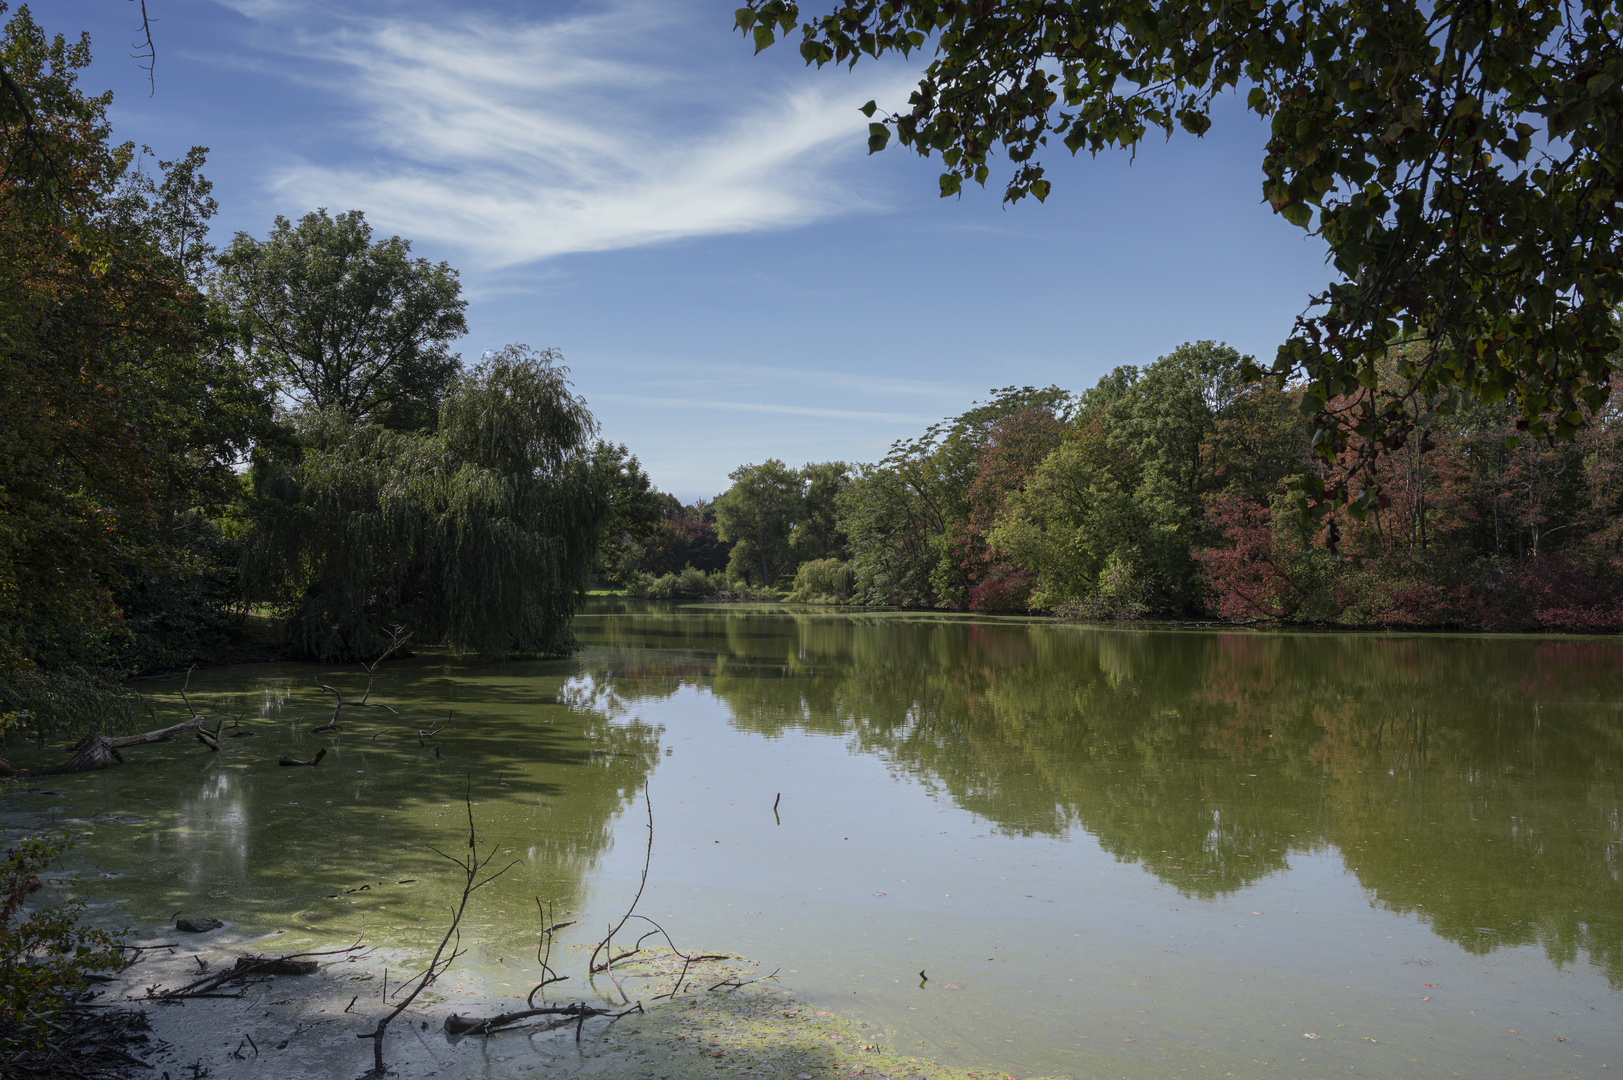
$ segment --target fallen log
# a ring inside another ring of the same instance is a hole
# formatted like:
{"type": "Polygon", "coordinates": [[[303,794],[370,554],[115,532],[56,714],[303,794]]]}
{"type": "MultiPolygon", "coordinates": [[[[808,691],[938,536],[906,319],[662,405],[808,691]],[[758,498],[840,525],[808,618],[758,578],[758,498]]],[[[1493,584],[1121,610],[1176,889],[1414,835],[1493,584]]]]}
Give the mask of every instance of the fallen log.
{"type": "Polygon", "coordinates": [[[279,758],[278,765],[291,767],[300,766],[317,766],[326,753],[326,748],[322,747],[313,758],[306,760],[297,759],[284,755],[279,758]]]}
{"type": "Polygon", "coordinates": [[[98,732],[88,736],[73,747],[75,755],[62,765],[40,770],[39,775],[66,774],[100,770],[124,761],[119,749],[171,741],[184,732],[202,727],[203,721],[199,716],[175,725],[135,735],[110,737],[98,732]]]}

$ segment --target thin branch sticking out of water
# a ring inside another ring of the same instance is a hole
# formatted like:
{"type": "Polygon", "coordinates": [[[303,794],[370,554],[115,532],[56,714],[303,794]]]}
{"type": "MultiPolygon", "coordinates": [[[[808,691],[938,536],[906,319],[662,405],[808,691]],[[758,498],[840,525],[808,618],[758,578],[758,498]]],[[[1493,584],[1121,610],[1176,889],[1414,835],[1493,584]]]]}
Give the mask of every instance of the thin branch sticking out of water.
{"type": "Polygon", "coordinates": [[[388,1013],[380,1018],[373,1032],[357,1034],[358,1039],[373,1039],[374,1065],[370,1075],[382,1078],[386,1073],[383,1056],[384,1040],[389,1024],[410,1006],[421,991],[431,984],[451,966],[465,951],[460,946],[460,927],[471,895],[518,864],[518,859],[495,873],[485,874],[486,869],[496,856],[495,849],[481,858],[477,849],[477,837],[471,799],[471,776],[464,793],[468,820],[467,855],[459,858],[434,850],[443,857],[460,867],[464,874],[464,886],[442,940],[426,968],[397,989],[396,996],[408,985],[411,991],[388,1013]]]}

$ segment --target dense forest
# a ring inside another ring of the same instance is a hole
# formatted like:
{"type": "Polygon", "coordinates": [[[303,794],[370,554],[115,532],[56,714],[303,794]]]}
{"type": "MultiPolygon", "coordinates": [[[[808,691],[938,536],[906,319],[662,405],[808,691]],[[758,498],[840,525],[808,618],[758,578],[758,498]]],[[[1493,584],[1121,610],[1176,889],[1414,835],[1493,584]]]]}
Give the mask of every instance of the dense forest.
{"type": "Polygon", "coordinates": [[[1120,366],[1083,393],[1014,386],[896,446],[883,461],[855,468],[832,462],[791,470],[779,461],[741,467],[718,499],[671,514],[630,586],[647,595],[704,595],[734,582],[787,588],[792,599],[1005,613],[1050,613],[1089,621],[1161,617],[1341,625],[1607,630],[1623,627],[1619,569],[1618,412],[1613,405],[1587,414],[1570,443],[1528,438],[1508,404],[1473,404],[1417,424],[1416,436],[1383,447],[1374,475],[1343,478],[1379,490],[1373,509],[1360,520],[1344,510],[1316,519],[1301,513],[1303,478],[1324,475],[1310,451],[1300,390],[1244,381],[1245,356],[1205,340],[1184,345],[1143,368],[1120,366]],[[671,552],[694,552],[687,574],[673,573],[671,552]],[[704,546],[712,538],[733,543],[724,573],[721,550],[704,546]]]}

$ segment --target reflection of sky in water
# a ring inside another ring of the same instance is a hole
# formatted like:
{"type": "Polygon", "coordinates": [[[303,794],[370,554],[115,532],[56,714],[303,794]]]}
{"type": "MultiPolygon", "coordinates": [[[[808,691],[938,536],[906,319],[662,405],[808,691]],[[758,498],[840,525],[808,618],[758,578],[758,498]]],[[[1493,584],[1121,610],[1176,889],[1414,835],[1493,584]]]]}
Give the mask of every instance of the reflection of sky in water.
{"type": "Polygon", "coordinates": [[[301,666],[198,672],[192,695],[260,732],[213,755],[177,742],[99,776],[62,780],[76,814],[117,810],[153,818],[149,825],[97,826],[85,856],[139,872],[116,883],[130,916],[153,923],[200,904],[238,924],[343,933],[365,916],[394,946],[414,944],[446,898],[447,876],[428,846],[455,842],[463,785],[471,774],[482,836],[525,860],[476,904],[467,980],[508,978],[495,961],[533,946],[536,896],[579,919],[559,947],[583,943],[635,890],[646,838],[638,793],[646,778],[657,816],[654,864],[643,907],[687,945],[740,951],[815,999],[895,1028],[898,1046],[951,1060],[1000,1060],[1026,1071],[1143,1076],[1209,1069],[1250,1076],[1310,1059],[1315,1070],[1513,1076],[1623,1065],[1623,823],[1617,771],[1621,647],[1611,642],[1112,632],[928,618],[654,614],[582,618],[583,654],[574,660],[478,667],[426,654],[380,677],[378,697],[402,711],[347,718],[336,741],[306,734],[331,713],[301,666]],[[308,757],[319,744],[334,747],[320,769],[277,769],[277,753],[308,757]],[[451,715],[441,758],[414,733],[451,715]]]}

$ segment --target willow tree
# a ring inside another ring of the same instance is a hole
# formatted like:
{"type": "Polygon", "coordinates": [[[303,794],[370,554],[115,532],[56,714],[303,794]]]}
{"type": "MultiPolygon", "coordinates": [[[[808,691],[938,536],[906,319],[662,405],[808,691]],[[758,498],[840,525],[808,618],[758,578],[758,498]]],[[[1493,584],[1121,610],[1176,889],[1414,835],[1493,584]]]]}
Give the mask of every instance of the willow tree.
{"type": "Polygon", "coordinates": [[[254,473],[254,529],[245,561],[251,591],[281,601],[296,645],[317,658],[330,659],[378,653],[393,627],[406,626],[419,642],[438,642],[486,656],[565,653],[571,645],[568,623],[583,595],[608,507],[607,485],[591,457],[596,425],[583,400],[571,393],[558,353],[511,345],[457,378],[445,394],[436,430],[403,433],[331,410],[302,415],[295,447],[256,462],[254,473]]]}

